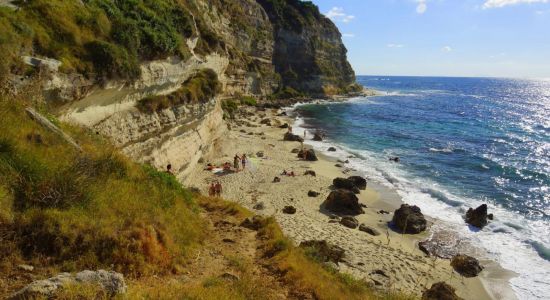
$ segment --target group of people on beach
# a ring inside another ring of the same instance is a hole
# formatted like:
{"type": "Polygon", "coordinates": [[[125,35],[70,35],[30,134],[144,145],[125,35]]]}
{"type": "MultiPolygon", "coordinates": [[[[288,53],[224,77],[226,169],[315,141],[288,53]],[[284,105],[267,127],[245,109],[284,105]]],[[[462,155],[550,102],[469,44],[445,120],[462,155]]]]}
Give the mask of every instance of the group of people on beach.
{"type": "Polygon", "coordinates": [[[233,166],[236,172],[239,172],[240,170],[240,165],[242,166],[242,170],[244,171],[248,160],[246,154],[242,154],[242,156],[240,156],[237,154],[235,154],[234,159],[233,166]]]}
{"type": "Polygon", "coordinates": [[[216,182],[212,182],[209,188],[209,196],[212,197],[220,197],[222,192],[222,184],[218,181],[214,181],[216,182]]]}

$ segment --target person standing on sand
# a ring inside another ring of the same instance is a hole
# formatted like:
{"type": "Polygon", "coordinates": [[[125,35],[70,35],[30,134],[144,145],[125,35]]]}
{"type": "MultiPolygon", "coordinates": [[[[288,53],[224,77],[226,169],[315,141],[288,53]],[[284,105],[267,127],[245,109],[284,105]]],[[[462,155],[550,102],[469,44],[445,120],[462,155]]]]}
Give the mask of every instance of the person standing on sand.
{"type": "Polygon", "coordinates": [[[216,193],[216,187],[214,183],[215,182],[212,182],[209,189],[209,195],[210,197],[214,197],[216,193]]]}
{"type": "Polygon", "coordinates": [[[236,154],[234,158],[234,163],[233,165],[236,172],[240,171],[239,170],[239,163],[241,159],[237,154],[236,154]]]}
{"type": "Polygon", "coordinates": [[[221,197],[222,190],[222,186],[220,182],[218,181],[215,186],[215,193],[217,197],[221,197]]]}
{"type": "Polygon", "coordinates": [[[244,171],[246,166],[247,160],[246,154],[243,154],[241,160],[242,166],[242,170],[244,171]]]}

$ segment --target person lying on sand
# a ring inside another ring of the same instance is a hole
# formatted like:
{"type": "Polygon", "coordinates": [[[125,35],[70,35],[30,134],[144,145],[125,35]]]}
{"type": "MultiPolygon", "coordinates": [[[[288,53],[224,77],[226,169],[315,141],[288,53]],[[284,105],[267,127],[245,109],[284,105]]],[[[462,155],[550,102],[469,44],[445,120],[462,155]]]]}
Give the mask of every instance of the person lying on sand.
{"type": "Polygon", "coordinates": [[[226,171],[231,170],[231,164],[229,162],[225,162],[223,166],[223,170],[226,171]]]}

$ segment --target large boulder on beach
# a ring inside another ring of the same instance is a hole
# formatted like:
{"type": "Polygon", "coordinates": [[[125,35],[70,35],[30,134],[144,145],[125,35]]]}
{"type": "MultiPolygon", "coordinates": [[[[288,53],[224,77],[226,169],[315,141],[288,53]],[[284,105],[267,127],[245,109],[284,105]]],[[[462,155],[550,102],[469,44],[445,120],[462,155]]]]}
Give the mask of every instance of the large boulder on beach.
{"type": "Polygon", "coordinates": [[[361,190],[365,190],[367,186],[367,182],[365,178],[360,176],[352,176],[348,177],[348,180],[352,182],[355,186],[356,187],[361,190]]]}
{"type": "Polygon", "coordinates": [[[416,234],[426,230],[427,224],[426,220],[421,212],[420,208],[416,206],[411,206],[407,204],[403,204],[400,208],[395,211],[392,221],[397,230],[403,233],[412,234],[416,234]]]}
{"type": "Polygon", "coordinates": [[[332,262],[337,263],[342,261],[345,254],[345,250],[338,246],[330,244],[324,240],[312,240],[308,241],[304,241],[299,244],[300,248],[308,248],[314,251],[307,252],[313,254],[319,261],[326,262],[332,262]]]}
{"type": "Polygon", "coordinates": [[[293,134],[289,132],[286,132],[283,138],[284,141],[290,141],[303,142],[303,138],[297,135],[293,134]]]}
{"type": "Polygon", "coordinates": [[[354,181],[350,180],[351,179],[342,178],[338,177],[338,178],[333,179],[333,184],[334,188],[338,189],[342,189],[349,190],[355,193],[355,194],[359,194],[360,192],[358,188],[355,185],[354,181]]]}
{"type": "Polygon", "coordinates": [[[444,282],[437,282],[432,285],[431,288],[423,292],[421,300],[461,300],[463,299],[457,296],[454,288],[444,282]]]}
{"type": "Polygon", "coordinates": [[[313,149],[303,149],[305,150],[301,150],[298,154],[298,157],[303,159],[307,161],[317,161],[318,159],[313,149]]]}
{"type": "Polygon", "coordinates": [[[451,261],[451,265],[455,271],[465,277],[474,277],[478,275],[483,269],[479,262],[476,258],[466,255],[455,255],[451,261]]]}
{"type": "Polygon", "coordinates": [[[322,205],[325,209],[335,213],[347,215],[358,215],[364,213],[363,209],[359,202],[359,200],[356,195],[352,192],[348,190],[339,189],[331,192],[327,198],[322,205]]]}
{"type": "Polygon", "coordinates": [[[487,204],[483,204],[481,205],[475,209],[469,208],[467,212],[466,211],[465,219],[467,223],[476,227],[481,228],[482,228],[488,224],[487,204]]]}

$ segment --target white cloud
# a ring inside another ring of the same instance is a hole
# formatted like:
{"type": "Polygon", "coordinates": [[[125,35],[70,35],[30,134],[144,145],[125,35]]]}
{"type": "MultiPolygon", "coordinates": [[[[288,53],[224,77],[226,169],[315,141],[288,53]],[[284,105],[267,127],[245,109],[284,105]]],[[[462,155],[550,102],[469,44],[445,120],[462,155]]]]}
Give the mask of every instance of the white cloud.
{"type": "Polygon", "coordinates": [[[352,38],[356,37],[355,36],[355,34],[351,33],[345,33],[344,32],[343,37],[352,38]]]}
{"type": "Polygon", "coordinates": [[[402,48],[405,46],[401,44],[387,44],[387,47],[390,48],[402,48]]]}
{"type": "Polygon", "coordinates": [[[444,46],[441,50],[444,52],[451,52],[453,49],[449,46],[444,46]]]}
{"type": "Polygon", "coordinates": [[[485,2],[482,7],[483,9],[498,8],[505,7],[503,6],[513,5],[525,3],[547,3],[550,1],[548,0],[485,0],[485,2]]]}
{"type": "Polygon", "coordinates": [[[417,0],[417,4],[416,11],[418,14],[424,14],[426,12],[427,8],[427,4],[426,1],[428,0],[417,0]]]}
{"type": "Polygon", "coordinates": [[[326,17],[334,21],[338,21],[346,23],[348,23],[355,19],[355,16],[346,14],[343,8],[341,7],[333,7],[331,10],[326,13],[326,17]]]}

